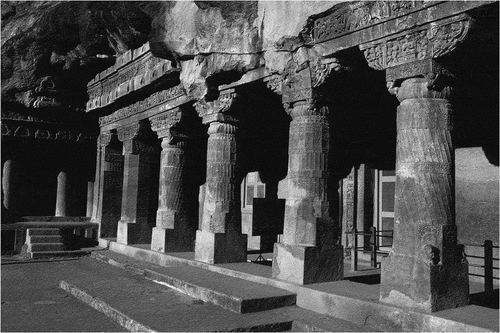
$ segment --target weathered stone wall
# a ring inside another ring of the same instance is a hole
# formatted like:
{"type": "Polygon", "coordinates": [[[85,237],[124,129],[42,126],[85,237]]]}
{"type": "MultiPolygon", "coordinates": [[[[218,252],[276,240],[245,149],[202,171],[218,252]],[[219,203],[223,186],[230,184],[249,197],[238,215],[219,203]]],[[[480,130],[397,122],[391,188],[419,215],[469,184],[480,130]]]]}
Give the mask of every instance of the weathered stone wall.
{"type": "Polygon", "coordinates": [[[495,245],[499,245],[499,168],[488,161],[483,150],[479,147],[472,148],[460,148],[455,151],[456,161],[456,223],[458,227],[458,235],[460,243],[471,244],[482,244],[487,239],[492,240],[495,245]]]}

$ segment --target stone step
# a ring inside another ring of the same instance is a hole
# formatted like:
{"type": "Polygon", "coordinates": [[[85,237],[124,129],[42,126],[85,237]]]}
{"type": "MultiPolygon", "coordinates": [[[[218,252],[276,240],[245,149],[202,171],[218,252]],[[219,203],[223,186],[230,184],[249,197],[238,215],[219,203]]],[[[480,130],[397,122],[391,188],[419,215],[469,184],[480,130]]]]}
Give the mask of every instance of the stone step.
{"type": "Polygon", "coordinates": [[[59,235],[28,235],[27,238],[27,243],[35,244],[46,243],[63,243],[63,236],[59,235]]]}
{"type": "Polygon", "coordinates": [[[68,246],[62,243],[30,243],[32,244],[28,244],[28,252],[33,252],[31,253],[38,252],[46,252],[63,251],[68,250],[68,246]]]}
{"type": "Polygon", "coordinates": [[[277,288],[243,280],[196,267],[185,266],[183,267],[157,267],[153,270],[149,269],[144,270],[144,276],[149,279],[162,282],[191,296],[220,306],[226,309],[239,313],[257,312],[281,307],[294,305],[296,302],[296,294],[277,288]]]}
{"type": "Polygon", "coordinates": [[[27,234],[28,236],[49,235],[60,235],[60,229],[56,228],[35,228],[31,229],[31,228],[27,230],[27,234]]]}
{"type": "Polygon", "coordinates": [[[41,252],[37,251],[33,252],[29,252],[29,255],[31,259],[49,258],[70,257],[76,257],[88,255],[91,252],[87,250],[69,250],[65,251],[45,251],[41,252]]]}
{"type": "Polygon", "coordinates": [[[92,252],[92,257],[103,262],[144,275],[146,278],[163,283],[191,296],[220,306],[226,309],[239,313],[257,312],[280,307],[294,305],[296,301],[296,294],[285,290],[221,274],[197,267],[189,266],[165,267],[143,262],[127,256],[110,251],[92,252]]]}
{"type": "MultiPolygon", "coordinates": [[[[138,269],[128,271],[88,258],[78,260],[83,269],[60,282],[60,287],[76,298],[108,316],[128,330],[133,331],[160,331],[165,332],[226,331],[292,331],[293,321],[308,322],[318,322],[325,316],[294,306],[288,306],[259,312],[237,313],[191,297],[174,289],[169,288],[140,277],[137,273],[138,269]]],[[[372,327],[357,325],[341,320],[336,320],[336,326],[332,326],[331,332],[364,331],[374,331],[372,327]]],[[[156,270],[157,265],[149,264],[151,270],[156,270]]],[[[128,268],[129,262],[122,268],[128,268]]]]}
{"type": "Polygon", "coordinates": [[[89,222],[91,218],[90,217],[72,216],[66,216],[62,217],[58,216],[25,216],[21,217],[20,222],[89,222]]]}

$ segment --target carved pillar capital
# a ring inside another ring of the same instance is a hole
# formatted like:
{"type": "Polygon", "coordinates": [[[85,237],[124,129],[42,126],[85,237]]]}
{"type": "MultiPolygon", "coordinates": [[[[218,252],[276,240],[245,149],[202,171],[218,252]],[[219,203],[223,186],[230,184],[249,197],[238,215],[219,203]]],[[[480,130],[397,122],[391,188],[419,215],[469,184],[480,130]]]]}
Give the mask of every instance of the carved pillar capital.
{"type": "Polygon", "coordinates": [[[199,116],[202,118],[203,124],[208,124],[214,122],[229,122],[234,123],[239,121],[234,115],[234,107],[238,99],[238,94],[232,89],[221,93],[217,99],[212,101],[207,101],[205,97],[199,101],[194,104],[194,105],[199,116]]]}
{"type": "Polygon", "coordinates": [[[120,127],[117,128],[117,133],[118,139],[122,142],[124,142],[132,139],[138,137],[140,129],[140,124],[139,122],[131,124],[120,127]]]}
{"type": "Polygon", "coordinates": [[[157,138],[149,129],[149,122],[145,121],[140,121],[140,122],[127,125],[117,128],[117,134],[118,138],[123,144],[123,154],[138,154],[142,152],[156,153],[159,149],[152,144],[157,138]]]}
{"type": "Polygon", "coordinates": [[[184,119],[183,110],[180,106],[175,108],[167,111],[158,115],[156,115],[150,118],[151,129],[157,133],[158,137],[164,141],[166,141],[170,144],[174,144],[179,141],[181,141],[187,137],[185,134],[180,133],[179,129],[179,125],[184,119]]]}
{"type": "Polygon", "coordinates": [[[97,141],[97,146],[100,148],[105,147],[109,145],[113,137],[116,137],[116,134],[111,132],[103,132],[99,134],[97,141]]]}
{"type": "Polygon", "coordinates": [[[471,23],[470,15],[463,14],[435,22],[430,23],[409,31],[404,31],[371,43],[358,46],[363,52],[369,66],[378,70],[386,70],[387,81],[391,81],[399,79],[404,79],[432,71],[433,64],[432,59],[437,59],[454,51],[466,38],[470,29],[471,23]]]}

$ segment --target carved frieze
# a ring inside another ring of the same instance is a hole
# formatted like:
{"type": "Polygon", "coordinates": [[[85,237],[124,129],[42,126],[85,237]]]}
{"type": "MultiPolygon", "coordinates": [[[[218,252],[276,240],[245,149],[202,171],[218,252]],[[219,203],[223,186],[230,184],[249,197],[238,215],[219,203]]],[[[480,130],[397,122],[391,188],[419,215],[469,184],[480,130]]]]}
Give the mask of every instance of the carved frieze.
{"type": "Polygon", "coordinates": [[[307,43],[324,41],[382,22],[399,17],[420,9],[437,4],[439,2],[417,1],[359,1],[355,2],[349,2],[336,6],[330,10],[317,15],[311,16],[300,34],[301,38],[307,43]]]}
{"type": "Polygon", "coordinates": [[[26,139],[53,140],[64,142],[91,142],[96,139],[92,135],[74,131],[65,131],[49,128],[39,128],[42,124],[35,122],[23,122],[23,124],[19,124],[18,122],[10,122],[3,119],[1,127],[1,133],[3,137],[14,137],[26,139]]]}
{"type": "Polygon", "coordinates": [[[436,58],[444,55],[454,50],[457,46],[466,36],[470,26],[470,20],[466,15],[461,15],[450,20],[445,20],[435,23],[430,24],[424,27],[415,29],[409,32],[385,39],[379,42],[360,46],[370,67],[379,70],[385,69],[427,59],[436,58]]]}
{"type": "Polygon", "coordinates": [[[100,127],[117,121],[135,114],[137,114],[155,106],[185,95],[184,89],[182,85],[178,85],[171,88],[154,93],[145,99],[123,108],[116,111],[109,115],[99,118],[100,127]]]}

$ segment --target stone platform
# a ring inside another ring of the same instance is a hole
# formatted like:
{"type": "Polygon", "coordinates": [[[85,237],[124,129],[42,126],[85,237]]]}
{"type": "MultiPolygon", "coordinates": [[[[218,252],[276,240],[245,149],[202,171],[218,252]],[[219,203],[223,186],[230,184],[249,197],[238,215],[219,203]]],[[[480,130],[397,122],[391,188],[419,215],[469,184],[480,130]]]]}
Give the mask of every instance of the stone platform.
{"type": "MultiPolygon", "coordinates": [[[[252,263],[236,263],[212,265],[192,260],[195,253],[186,253],[164,254],[148,250],[146,245],[128,246],[102,240],[100,246],[108,246],[111,251],[98,252],[106,257],[105,261],[124,267],[133,267],[137,266],[147,270],[147,264],[153,264],[166,267],[173,271],[177,267],[194,267],[256,283],[286,290],[297,295],[296,306],[337,319],[345,320],[357,325],[368,325],[371,330],[376,329],[386,331],[499,331],[498,309],[494,309],[473,305],[438,312],[431,314],[402,308],[385,304],[379,302],[380,287],[379,282],[379,270],[371,269],[353,273],[346,271],[344,281],[321,283],[304,286],[290,283],[271,278],[271,266],[252,263]]],[[[471,293],[480,292],[471,284],[471,293]]]]}

